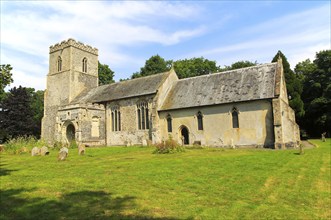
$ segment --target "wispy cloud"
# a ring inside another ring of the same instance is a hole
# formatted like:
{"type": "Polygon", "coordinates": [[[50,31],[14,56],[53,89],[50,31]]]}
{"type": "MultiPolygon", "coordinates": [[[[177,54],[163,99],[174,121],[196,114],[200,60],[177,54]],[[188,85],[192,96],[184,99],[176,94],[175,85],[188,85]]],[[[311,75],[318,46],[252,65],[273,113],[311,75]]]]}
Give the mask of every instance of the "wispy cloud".
{"type": "Polygon", "coordinates": [[[132,72],[137,71],[151,54],[161,53],[170,54],[169,59],[200,57],[216,60],[219,65],[228,65],[239,60],[246,60],[262,62],[269,62],[278,50],[282,50],[287,57],[293,69],[296,63],[307,58],[313,59],[316,51],[330,48],[330,3],[317,2],[315,8],[305,6],[306,10],[297,10],[293,8],[286,13],[281,10],[273,15],[267,15],[263,9],[281,5],[286,6],[286,2],[253,3],[203,2],[150,1],[1,1],[1,21],[1,63],[10,63],[14,68],[14,85],[34,86],[38,89],[45,89],[48,69],[48,60],[49,46],[56,43],[69,38],[74,38],[99,49],[99,61],[108,64],[115,72],[116,79],[129,77],[132,72]],[[246,22],[246,17],[250,14],[254,10],[254,22],[246,22]],[[250,8],[248,12],[246,6],[250,8]]]}
{"type": "MultiPolygon", "coordinates": [[[[135,62],[136,59],[125,54],[125,51],[120,51],[118,48],[122,46],[135,45],[142,43],[154,43],[162,45],[170,45],[177,44],[184,40],[203,34],[205,30],[203,26],[189,25],[184,29],[176,25],[170,27],[165,24],[169,22],[178,23],[185,23],[189,18],[193,19],[199,15],[199,8],[193,5],[185,5],[181,3],[173,2],[145,2],[127,1],[123,2],[91,1],[77,1],[73,2],[59,1],[49,1],[41,2],[38,1],[34,2],[1,2],[2,7],[1,24],[1,44],[7,49],[2,49],[1,54],[9,53],[9,51],[39,57],[39,59],[47,59],[48,55],[48,47],[52,44],[72,37],[96,47],[100,49],[100,60],[108,60],[110,57],[118,65],[125,63],[135,62]],[[113,52],[103,52],[111,49],[113,52]]],[[[24,65],[18,66],[23,63],[13,56],[3,56],[1,62],[10,62],[15,65],[14,76],[14,86],[21,82],[19,79],[24,72],[27,81],[31,75],[31,80],[37,80],[34,73],[24,65]]],[[[39,67],[34,68],[34,71],[39,70],[47,71],[47,66],[43,63],[38,63],[39,67]]],[[[45,88],[45,77],[43,77],[38,84],[38,88],[45,88]]]]}
{"type": "Polygon", "coordinates": [[[294,68],[295,64],[308,58],[312,59],[316,52],[323,49],[330,49],[330,8],[329,4],[324,5],[324,6],[293,14],[288,15],[260,23],[254,26],[248,28],[242,29],[233,35],[240,36],[244,36],[248,39],[237,42],[235,37],[230,45],[219,44],[220,46],[204,50],[200,50],[187,55],[190,56],[196,56],[217,57],[222,60],[217,60],[224,65],[228,65],[241,59],[252,60],[262,59],[258,62],[270,62],[272,58],[278,50],[282,50],[285,54],[291,64],[292,68],[294,68]],[[269,60],[265,55],[267,50],[270,54],[269,60]]]}

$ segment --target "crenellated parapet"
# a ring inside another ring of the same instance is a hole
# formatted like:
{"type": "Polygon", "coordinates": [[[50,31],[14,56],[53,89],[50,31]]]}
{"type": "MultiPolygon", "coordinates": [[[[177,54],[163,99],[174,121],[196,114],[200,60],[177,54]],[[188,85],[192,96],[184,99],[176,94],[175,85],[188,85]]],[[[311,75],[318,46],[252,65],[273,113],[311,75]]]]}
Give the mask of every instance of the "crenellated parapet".
{"type": "Polygon", "coordinates": [[[91,53],[95,55],[98,55],[98,49],[85,44],[75,40],[71,38],[67,39],[69,40],[63,41],[54,45],[50,46],[50,53],[60,50],[61,50],[67,47],[72,46],[85,51],[91,53]]]}

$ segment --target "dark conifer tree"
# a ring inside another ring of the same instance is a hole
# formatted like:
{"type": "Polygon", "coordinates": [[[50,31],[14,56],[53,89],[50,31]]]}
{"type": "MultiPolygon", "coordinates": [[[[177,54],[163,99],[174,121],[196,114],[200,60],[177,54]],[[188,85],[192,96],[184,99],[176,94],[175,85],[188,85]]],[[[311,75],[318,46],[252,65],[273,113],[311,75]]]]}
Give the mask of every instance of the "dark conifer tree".
{"type": "Polygon", "coordinates": [[[6,98],[1,102],[0,111],[0,130],[10,137],[16,137],[26,135],[33,135],[34,126],[33,113],[30,103],[30,95],[29,91],[25,88],[21,86],[17,88],[15,87],[10,90],[6,98]]]}

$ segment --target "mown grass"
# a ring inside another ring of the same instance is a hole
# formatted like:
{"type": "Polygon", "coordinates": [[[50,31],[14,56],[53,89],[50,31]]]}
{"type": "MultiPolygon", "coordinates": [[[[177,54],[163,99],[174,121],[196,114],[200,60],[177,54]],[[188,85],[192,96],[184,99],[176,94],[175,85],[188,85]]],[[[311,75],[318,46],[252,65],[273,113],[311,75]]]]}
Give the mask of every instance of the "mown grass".
{"type": "Polygon", "coordinates": [[[189,149],[184,152],[172,154],[153,154],[154,148],[131,147],[95,148],[87,148],[85,156],[79,156],[76,148],[69,151],[69,158],[65,161],[57,161],[57,151],[51,151],[49,156],[41,157],[32,157],[28,154],[15,155],[4,153],[0,154],[0,182],[1,186],[0,219],[166,219],[330,219],[331,194],[330,189],[330,164],[331,138],[326,142],[312,141],[320,147],[312,149],[306,149],[304,155],[299,155],[299,150],[214,149],[210,148],[198,149],[189,149]]]}

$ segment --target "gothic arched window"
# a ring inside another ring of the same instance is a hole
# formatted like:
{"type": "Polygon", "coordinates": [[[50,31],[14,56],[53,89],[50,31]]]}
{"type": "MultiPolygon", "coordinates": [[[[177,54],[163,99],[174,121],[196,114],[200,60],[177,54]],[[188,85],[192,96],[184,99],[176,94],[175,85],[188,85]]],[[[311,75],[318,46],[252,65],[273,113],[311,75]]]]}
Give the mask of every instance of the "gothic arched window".
{"type": "Polygon", "coordinates": [[[147,102],[141,102],[137,104],[137,111],[138,125],[138,129],[141,130],[149,129],[149,113],[148,106],[147,102]]]}
{"type": "Polygon", "coordinates": [[[57,70],[58,72],[62,71],[62,59],[59,55],[57,61],[57,70]]]}
{"type": "Polygon", "coordinates": [[[87,71],[87,58],[85,57],[82,61],[82,72],[86,73],[87,71]]]}
{"type": "Polygon", "coordinates": [[[172,118],[170,114],[168,114],[167,117],[167,126],[168,132],[172,132],[172,118]]]}
{"type": "Polygon", "coordinates": [[[120,111],[118,106],[115,106],[111,108],[111,112],[112,126],[112,131],[121,131],[121,116],[120,111]]]}
{"type": "Polygon", "coordinates": [[[203,116],[201,112],[199,111],[197,114],[198,129],[199,130],[203,130],[203,116]]]}
{"type": "Polygon", "coordinates": [[[239,128],[239,123],[238,112],[237,108],[233,107],[232,112],[232,124],[233,128],[239,128]]]}

